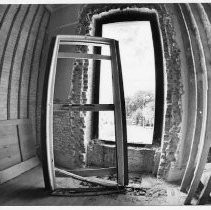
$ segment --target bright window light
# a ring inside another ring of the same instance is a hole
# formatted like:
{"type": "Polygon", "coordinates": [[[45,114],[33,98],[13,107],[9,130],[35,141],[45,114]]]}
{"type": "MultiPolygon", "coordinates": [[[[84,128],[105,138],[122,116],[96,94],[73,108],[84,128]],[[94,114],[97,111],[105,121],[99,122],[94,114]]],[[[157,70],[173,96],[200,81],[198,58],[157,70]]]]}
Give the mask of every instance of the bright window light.
{"type": "MultiPolygon", "coordinates": [[[[102,30],[102,36],[106,38],[111,38],[119,41],[120,52],[123,78],[125,99],[127,120],[127,129],[128,143],[152,144],[153,135],[155,100],[155,69],[154,52],[151,27],[149,21],[131,21],[127,22],[119,22],[107,24],[104,24],[102,30]]],[[[102,62],[101,66],[100,81],[100,103],[113,103],[112,94],[112,80],[110,66],[109,62],[102,62]]],[[[99,138],[105,140],[115,140],[113,113],[105,113],[99,115],[99,138]]],[[[102,54],[107,54],[106,50],[102,49],[102,54]]]]}

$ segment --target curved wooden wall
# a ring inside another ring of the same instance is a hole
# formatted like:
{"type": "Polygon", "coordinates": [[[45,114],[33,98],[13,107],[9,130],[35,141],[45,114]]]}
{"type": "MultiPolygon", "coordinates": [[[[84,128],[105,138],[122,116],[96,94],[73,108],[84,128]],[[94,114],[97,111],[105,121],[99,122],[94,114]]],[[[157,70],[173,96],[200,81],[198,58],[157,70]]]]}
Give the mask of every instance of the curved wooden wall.
{"type": "Polygon", "coordinates": [[[180,9],[184,16],[184,21],[188,24],[188,29],[191,35],[190,43],[192,47],[194,53],[193,60],[195,64],[196,68],[196,79],[195,84],[197,87],[197,111],[196,109],[197,117],[196,127],[191,131],[195,133],[193,138],[189,156],[186,169],[183,178],[181,186],[181,191],[189,193],[185,201],[185,204],[190,204],[193,196],[196,191],[200,181],[205,165],[207,161],[208,154],[211,146],[211,140],[210,142],[211,134],[210,130],[211,124],[211,79],[211,37],[211,21],[210,4],[187,4],[185,5],[180,5],[180,9]]]}
{"type": "Polygon", "coordinates": [[[50,14],[43,5],[0,5],[0,111],[0,130],[5,130],[5,126],[8,127],[8,131],[0,134],[0,151],[7,151],[8,155],[0,157],[0,171],[13,165],[23,161],[29,158],[35,154],[37,142],[36,141],[36,128],[35,124],[36,120],[37,86],[37,80],[40,69],[41,52],[42,50],[44,38],[50,14]],[[15,158],[18,161],[10,161],[15,158]],[[10,141],[12,138],[17,140],[10,141]]]}

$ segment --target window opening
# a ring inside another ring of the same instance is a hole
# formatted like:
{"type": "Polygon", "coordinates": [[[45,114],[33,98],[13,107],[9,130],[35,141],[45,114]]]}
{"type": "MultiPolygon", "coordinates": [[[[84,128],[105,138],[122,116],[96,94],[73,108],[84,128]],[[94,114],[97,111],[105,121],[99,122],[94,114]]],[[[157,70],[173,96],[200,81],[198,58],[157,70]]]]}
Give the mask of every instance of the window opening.
{"type": "MultiPolygon", "coordinates": [[[[127,124],[127,135],[128,143],[141,144],[152,144],[153,139],[155,104],[155,63],[153,43],[150,21],[125,21],[123,22],[119,22],[104,24],[102,26],[102,35],[103,37],[115,39],[119,41],[123,80],[125,99],[126,116],[127,124]]],[[[109,63],[105,61],[101,62],[100,77],[100,87],[99,102],[104,104],[107,103],[112,103],[112,90],[110,90],[112,79],[109,63]]],[[[114,119],[111,113],[99,113],[99,139],[114,141],[115,137],[114,128],[114,119]]],[[[108,53],[106,49],[102,49],[102,54],[108,53]]]]}

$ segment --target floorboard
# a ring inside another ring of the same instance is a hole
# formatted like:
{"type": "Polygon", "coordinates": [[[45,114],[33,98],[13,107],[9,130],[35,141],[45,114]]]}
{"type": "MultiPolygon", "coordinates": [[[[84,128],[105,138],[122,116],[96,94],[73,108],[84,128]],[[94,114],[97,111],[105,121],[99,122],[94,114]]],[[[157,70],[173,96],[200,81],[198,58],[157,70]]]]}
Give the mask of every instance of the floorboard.
{"type": "MultiPolygon", "coordinates": [[[[98,196],[80,197],[68,197],[52,196],[45,192],[44,188],[44,184],[41,167],[37,167],[1,185],[0,186],[0,205],[5,206],[72,206],[101,205],[136,205],[132,201],[128,202],[128,199],[124,199],[124,195],[115,194],[115,195],[98,196]]],[[[139,205],[143,205],[140,203],[139,201],[139,205]]]]}
{"type": "Polygon", "coordinates": [[[119,194],[103,195],[95,196],[77,197],[55,196],[49,195],[44,189],[44,183],[41,166],[38,166],[11,180],[7,182],[0,185],[0,205],[3,206],[137,206],[172,205],[182,205],[184,201],[184,195],[180,195],[179,186],[174,186],[170,185],[158,180],[153,176],[148,174],[144,175],[136,174],[130,174],[130,184],[127,186],[131,189],[125,194],[119,194]],[[176,193],[173,193],[174,197],[173,203],[169,202],[168,196],[166,192],[169,188],[176,193]],[[140,187],[146,191],[143,196],[143,190],[137,191],[140,187]]]}

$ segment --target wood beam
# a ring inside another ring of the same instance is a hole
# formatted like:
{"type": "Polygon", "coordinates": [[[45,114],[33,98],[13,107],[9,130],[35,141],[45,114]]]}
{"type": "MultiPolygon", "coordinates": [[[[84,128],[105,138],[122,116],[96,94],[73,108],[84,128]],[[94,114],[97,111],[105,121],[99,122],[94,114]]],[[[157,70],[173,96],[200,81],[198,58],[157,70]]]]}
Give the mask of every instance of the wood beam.
{"type": "Polygon", "coordinates": [[[102,60],[111,60],[111,56],[103,55],[93,54],[79,53],[63,52],[59,52],[58,55],[58,59],[61,58],[65,58],[65,59],[69,58],[84,59],[102,60]]]}
{"type": "Polygon", "coordinates": [[[31,169],[39,165],[40,163],[38,158],[36,157],[34,157],[26,161],[22,162],[21,163],[11,167],[2,171],[0,171],[0,184],[1,184],[8,181],[9,180],[14,178],[31,169]]]}
{"type": "Polygon", "coordinates": [[[117,171],[116,167],[112,167],[108,168],[104,168],[92,169],[88,168],[80,169],[72,170],[68,170],[68,172],[81,176],[85,177],[96,176],[101,176],[112,175],[117,173],[117,171]]]}
{"type": "Polygon", "coordinates": [[[105,180],[93,177],[88,177],[90,178],[80,176],[66,171],[55,167],[55,171],[57,171],[66,175],[68,175],[68,176],[78,180],[88,182],[93,184],[97,184],[103,186],[110,187],[114,187],[119,185],[116,182],[108,180],[105,180]]]}

